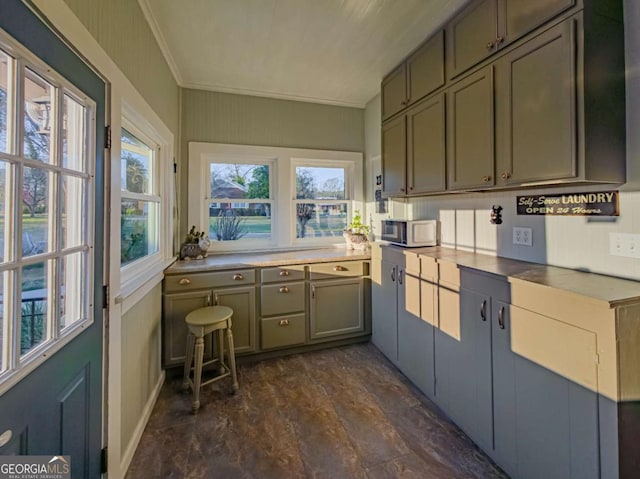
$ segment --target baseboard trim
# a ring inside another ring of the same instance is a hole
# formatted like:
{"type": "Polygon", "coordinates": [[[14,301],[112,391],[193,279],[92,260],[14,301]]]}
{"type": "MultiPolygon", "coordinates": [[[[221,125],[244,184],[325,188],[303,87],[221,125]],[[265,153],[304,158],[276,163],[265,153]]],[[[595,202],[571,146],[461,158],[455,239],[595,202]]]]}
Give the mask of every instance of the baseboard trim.
{"type": "Polygon", "coordinates": [[[159,376],[159,378],[142,412],[142,416],[135,429],[127,447],[122,456],[120,467],[124,477],[130,465],[145,428],[148,422],[165,380],[165,372],[163,369],[159,376]]]}

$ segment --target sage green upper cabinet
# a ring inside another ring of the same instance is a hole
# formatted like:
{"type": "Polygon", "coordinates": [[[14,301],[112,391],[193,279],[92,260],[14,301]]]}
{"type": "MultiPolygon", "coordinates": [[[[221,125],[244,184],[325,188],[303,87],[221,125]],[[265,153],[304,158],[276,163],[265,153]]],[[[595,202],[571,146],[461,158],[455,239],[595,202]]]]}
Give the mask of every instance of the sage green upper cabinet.
{"type": "Polygon", "coordinates": [[[415,103],[440,87],[444,85],[445,81],[444,60],[444,30],[439,31],[414,52],[407,60],[407,90],[408,94],[407,105],[411,105],[415,103]]]}
{"type": "Polygon", "coordinates": [[[496,44],[499,44],[498,37],[498,10],[499,0],[480,0],[473,2],[458,14],[449,24],[447,28],[447,68],[450,79],[457,76],[494,53],[496,44]]]}
{"type": "Polygon", "coordinates": [[[391,117],[405,108],[407,104],[407,100],[406,65],[403,63],[384,78],[381,85],[382,97],[382,119],[385,120],[391,117]]]}
{"type": "Polygon", "coordinates": [[[452,86],[447,92],[448,129],[447,158],[448,184],[450,190],[480,189],[493,186],[494,182],[494,104],[493,67],[489,66],[469,76],[452,86]]]}
{"type": "Polygon", "coordinates": [[[403,63],[384,78],[381,85],[382,97],[382,120],[387,120],[407,107],[417,102],[445,84],[444,59],[444,31],[440,30],[413,52],[403,63]]]}
{"type": "Polygon", "coordinates": [[[499,92],[496,99],[498,122],[498,149],[497,162],[498,184],[513,184],[576,177],[577,122],[576,117],[576,87],[575,22],[571,20],[559,24],[501,58],[497,65],[496,91],[499,92]]]}
{"type": "Polygon", "coordinates": [[[382,156],[381,161],[383,180],[382,190],[383,196],[404,196],[406,193],[406,125],[405,116],[402,115],[382,125],[382,156]]]}
{"type": "Polygon", "coordinates": [[[446,185],[445,178],[445,94],[442,93],[423,101],[409,110],[406,115],[407,120],[407,193],[411,195],[443,191],[446,185]]]}
{"type": "Polygon", "coordinates": [[[566,10],[576,5],[576,0],[503,0],[504,20],[504,36],[506,40],[512,41],[522,36],[566,10]]]}

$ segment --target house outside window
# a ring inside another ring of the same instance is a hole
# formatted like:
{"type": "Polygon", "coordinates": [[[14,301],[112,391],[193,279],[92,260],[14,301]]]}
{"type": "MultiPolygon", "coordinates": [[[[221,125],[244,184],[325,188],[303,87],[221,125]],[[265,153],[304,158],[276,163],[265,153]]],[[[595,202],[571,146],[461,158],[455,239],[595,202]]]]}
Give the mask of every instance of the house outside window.
{"type": "Polygon", "coordinates": [[[47,352],[70,340],[92,321],[93,269],[91,250],[93,243],[93,226],[91,213],[94,203],[93,149],[95,105],[57,73],[16,45],[0,42],[0,392],[21,377],[28,368],[46,360],[47,352]]]}

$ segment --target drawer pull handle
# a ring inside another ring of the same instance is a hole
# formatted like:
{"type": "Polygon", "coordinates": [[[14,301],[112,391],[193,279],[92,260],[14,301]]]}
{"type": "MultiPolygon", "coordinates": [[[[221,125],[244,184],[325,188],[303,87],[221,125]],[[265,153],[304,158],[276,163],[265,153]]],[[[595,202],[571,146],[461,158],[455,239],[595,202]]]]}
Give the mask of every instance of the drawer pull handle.
{"type": "Polygon", "coordinates": [[[500,329],[505,329],[504,313],[505,309],[506,308],[502,307],[499,309],[498,318],[498,322],[500,329]]]}
{"type": "Polygon", "coordinates": [[[338,265],[333,268],[335,272],[346,271],[347,271],[347,268],[343,266],[339,265],[338,265]]]}
{"type": "Polygon", "coordinates": [[[288,326],[289,324],[289,320],[285,319],[283,319],[279,321],[279,326],[288,326]]]}
{"type": "Polygon", "coordinates": [[[289,288],[285,286],[284,286],[279,289],[280,294],[281,293],[287,293],[289,292],[289,288]]]}
{"type": "Polygon", "coordinates": [[[391,273],[391,278],[392,282],[395,282],[396,279],[395,274],[395,268],[396,267],[392,268],[391,273]]]}
{"type": "Polygon", "coordinates": [[[282,276],[287,276],[289,275],[289,271],[287,270],[284,270],[280,271],[279,275],[282,276]]]}
{"type": "Polygon", "coordinates": [[[483,300],[481,304],[480,312],[480,316],[482,320],[482,321],[486,321],[486,310],[485,312],[486,306],[486,300],[483,300]]]}
{"type": "Polygon", "coordinates": [[[5,431],[0,435],[0,447],[2,447],[6,445],[11,440],[12,436],[13,435],[12,430],[9,429],[5,431]]]}
{"type": "Polygon", "coordinates": [[[244,278],[244,276],[242,274],[238,273],[233,275],[233,280],[243,280],[244,278]]]}
{"type": "Polygon", "coordinates": [[[182,278],[179,282],[178,280],[178,284],[181,284],[183,286],[187,286],[185,285],[191,284],[191,280],[188,278],[182,278]]]}

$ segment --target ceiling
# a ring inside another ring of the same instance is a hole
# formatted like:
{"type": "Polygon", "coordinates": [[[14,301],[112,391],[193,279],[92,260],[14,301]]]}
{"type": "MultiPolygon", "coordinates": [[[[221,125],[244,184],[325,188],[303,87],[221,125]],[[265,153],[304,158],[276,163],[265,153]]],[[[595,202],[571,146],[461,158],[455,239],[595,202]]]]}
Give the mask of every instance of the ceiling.
{"type": "Polygon", "coordinates": [[[183,87],[357,107],[362,107],[379,92],[381,78],[437,28],[455,13],[467,0],[191,0],[187,2],[171,0],[138,0],[178,84],[183,87]]]}

